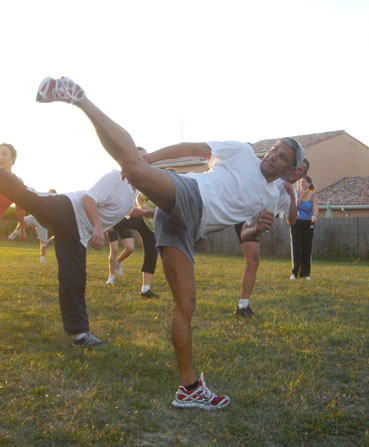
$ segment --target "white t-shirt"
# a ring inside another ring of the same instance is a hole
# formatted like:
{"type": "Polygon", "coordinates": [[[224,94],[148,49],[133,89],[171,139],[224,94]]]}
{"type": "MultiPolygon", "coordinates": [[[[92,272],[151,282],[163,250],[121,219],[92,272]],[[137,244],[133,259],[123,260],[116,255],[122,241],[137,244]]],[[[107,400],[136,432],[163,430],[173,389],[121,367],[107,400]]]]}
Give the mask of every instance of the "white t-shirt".
{"type": "Polygon", "coordinates": [[[246,221],[250,225],[254,224],[259,214],[264,208],[275,213],[279,195],[279,191],[274,182],[267,182],[260,168],[261,161],[257,158],[250,144],[239,142],[226,141],[224,142],[207,142],[211,150],[211,158],[209,162],[209,171],[202,173],[189,173],[185,175],[197,181],[203,203],[203,213],[198,238],[211,231],[217,231],[225,227],[246,221]]]}
{"type": "Polygon", "coordinates": [[[81,243],[86,247],[92,235],[93,227],[83,207],[82,198],[85,194],[89,196],[96,202],[99,216],[102,226],[102,230],[105,232],[120,221],[131,212],[135,205],[136,196],[136,192],[131,186],[126,179],[122,180],[120,171],[114,170],[101,178],[92,188],[87,191],[81,191],[63,194],[69,197],[72,203],[79,231],[81,243]]]}

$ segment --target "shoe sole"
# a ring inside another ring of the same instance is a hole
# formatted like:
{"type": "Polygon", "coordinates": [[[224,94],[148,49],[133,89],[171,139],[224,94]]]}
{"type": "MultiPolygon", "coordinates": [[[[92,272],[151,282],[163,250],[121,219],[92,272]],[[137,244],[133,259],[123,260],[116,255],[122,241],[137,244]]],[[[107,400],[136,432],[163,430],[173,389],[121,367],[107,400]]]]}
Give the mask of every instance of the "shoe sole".
{"type": "Polygon", "coordinates": [[[92,349],[98,348],[102,347],[105,343],[100,344],[88,345],[77,345],[72,343],[72,347],[75,348],[92,349]]]}
{"type": "Polygon", "coordinates": [[[178,402],[174,401],[171,404],[172,409],[177,410],[191,410],[196,409],[209,411],[225,409],[223,408],[227,407],[230,403],[230,401],[222,405],[217,406],[213,406],[198,404],[191,404],[183,406],[178,404],[178,402]]]}

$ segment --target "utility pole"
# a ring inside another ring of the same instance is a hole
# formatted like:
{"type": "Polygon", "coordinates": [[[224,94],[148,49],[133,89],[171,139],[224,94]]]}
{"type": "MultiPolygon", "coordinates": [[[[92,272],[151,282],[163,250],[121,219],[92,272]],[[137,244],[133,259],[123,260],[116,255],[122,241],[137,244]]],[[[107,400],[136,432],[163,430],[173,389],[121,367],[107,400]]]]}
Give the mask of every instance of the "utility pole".
{"type": "Polygon", "coordinates": [[[184,128],[185,126],[184,121],[183,119],[179,119],[180,125],[180,141],[182,144],[183,140],[184,132],[184,128]]]}

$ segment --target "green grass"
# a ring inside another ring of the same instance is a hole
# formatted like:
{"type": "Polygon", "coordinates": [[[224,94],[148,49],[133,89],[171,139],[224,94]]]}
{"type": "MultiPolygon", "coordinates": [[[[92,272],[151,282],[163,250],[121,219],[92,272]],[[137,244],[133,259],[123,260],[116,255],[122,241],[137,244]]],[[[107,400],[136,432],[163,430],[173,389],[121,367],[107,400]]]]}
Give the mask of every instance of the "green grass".
{"type": "Polygon", "coordinates": [[[0,350],[0,446],[44,447],[93,446],[223,447],[326,446],[369,446],[369,330],[368,263],[340,263],[314,262],[311,281],[289,281],[290,265],[287,260],[262,260],[252,304],[257,317],[246,322],[235,318],[233,312],[238,299],[243,258],[199,254],[196,259],[198,301],[193,323],[195,366],[197,372],[203,371],[210,389],[231,395],[231,405],[221,412],[174,411],[169,407],[179,383],[174,355],[169,336],[170,328],[171,297],[160,264],[152,288],[161,295],[161,300],[143,301],[139,299],[142,253],[138,249],[126,263],[125,276],[112,287],[104,285],[107,278],[107,251],[88,253],[87,305],[93,333],[109,342],[104,348],[97,350],[75,350],[70,347],[70,337],[64,335],[60,319],[57,290],[57,267],[53,247],[47,253],[48,265],[40,265],[37,245],[0,241],[0,350]]]}

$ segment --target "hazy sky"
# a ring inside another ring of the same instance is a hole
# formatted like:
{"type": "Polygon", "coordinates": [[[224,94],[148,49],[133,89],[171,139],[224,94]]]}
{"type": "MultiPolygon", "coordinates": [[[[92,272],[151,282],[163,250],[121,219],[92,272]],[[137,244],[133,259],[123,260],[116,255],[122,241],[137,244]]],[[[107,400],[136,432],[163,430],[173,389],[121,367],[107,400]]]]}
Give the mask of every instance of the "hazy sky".
{"type": "Polygon", "coordinates": [[[151,151],[170,144],[183,141],[238,140],[254,142],[262,139],[343,129],[369,146],[368,108],[369,104],[369,1],[343,0],[240,0],[105,0],[21,1],[13,0],[0,2],[0,14],[2,19],[0,141],[12,143],[20,153],[13,170],[28,185],[42,191],[53,187],[62,192],[89,188],[101,175],[118,166],[101,147],[90,123],[79,109],[66,104],[40,104],[35,102],[38,85],[44,77],[69,76],[82,85],[90,99],[130,132],[135,142],[151,151]]]}

